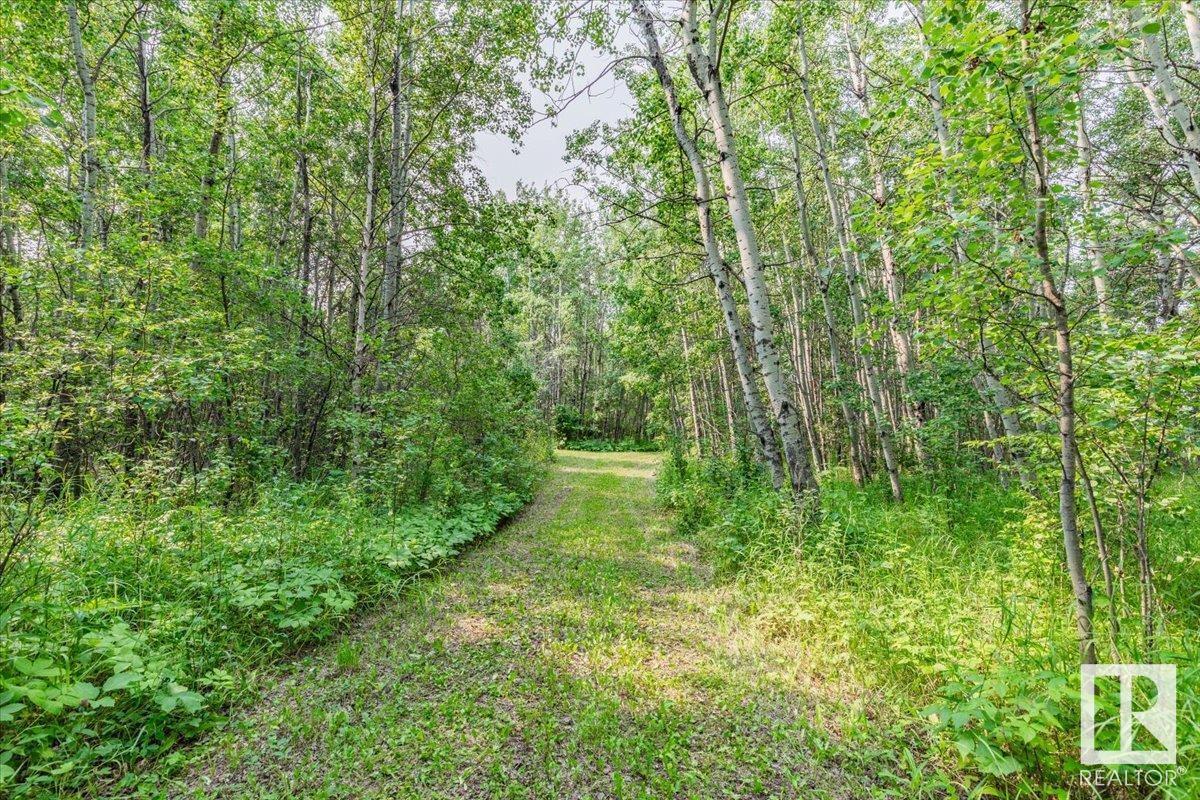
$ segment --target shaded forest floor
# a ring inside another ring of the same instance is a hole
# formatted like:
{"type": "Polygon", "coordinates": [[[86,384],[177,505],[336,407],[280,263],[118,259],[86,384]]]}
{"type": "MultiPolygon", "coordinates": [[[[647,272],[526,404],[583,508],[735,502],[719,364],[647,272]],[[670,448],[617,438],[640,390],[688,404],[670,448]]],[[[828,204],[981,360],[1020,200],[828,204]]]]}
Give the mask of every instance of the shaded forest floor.
{"type": "Polygon", "coordinates": [[[717,582],[692,545],[676,538],[653,493],[658,454],[560,452],[552,474],[531,506],[515,521],[416,588],[408,598],[363,620],[353,631],[295,662],[261,704],[202,746],[173,794],[186,797],[321,798],[329,797],[662,798],[772,797],[839,798],[907,796],[910,791],[893,776],[895,755],[905,747],[875,715],[870,697],[849,687],[806,682],[803,671],[739,624],[730,588],[717,582]]]}

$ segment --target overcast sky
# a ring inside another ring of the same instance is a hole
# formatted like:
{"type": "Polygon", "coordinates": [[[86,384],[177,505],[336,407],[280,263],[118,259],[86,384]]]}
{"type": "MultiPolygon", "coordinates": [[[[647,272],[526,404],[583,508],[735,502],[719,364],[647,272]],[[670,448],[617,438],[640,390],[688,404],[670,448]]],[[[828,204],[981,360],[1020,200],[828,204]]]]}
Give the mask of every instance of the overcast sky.
{"type": "MultiPolygon", "coordinates": [[[[575,199],[585,200],[585,194],[579,189],[568,189],[574,167],[565,160],[567,138],[573,133],[597,121],[613,123],[630,115],[632,100],[625,83],[610,70],[600,78],[614,58],[589,48],[579,54],[579,62],[584,71],[562,95],[567,97],[595,81],[595,85],[575,98],[555,120],[541,119],[526,132],[516,154],[508,137],[484,133],[476,136],[477,149],[475,157],[493,189],[502,190],[511,198],[519,181],[537,187],[548,186],[566,188],[575,199]]],[[[542,111],[549,105],[547,96],[533,89],[535,110],[542,111]]],[[[616,37],[619,47],[632,41],[632,36],[626,31],[616,37]]]]}

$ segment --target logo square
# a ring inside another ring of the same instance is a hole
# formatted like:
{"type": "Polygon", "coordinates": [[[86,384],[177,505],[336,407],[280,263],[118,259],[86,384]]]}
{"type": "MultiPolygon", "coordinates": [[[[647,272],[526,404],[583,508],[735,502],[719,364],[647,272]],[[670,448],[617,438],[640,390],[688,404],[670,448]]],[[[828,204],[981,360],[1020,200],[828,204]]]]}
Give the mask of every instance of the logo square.
{"type": "Polygon", "coordinates": [[[1176,666],[1171,664],[1096,664],[1081,666],[1081,713],[1080,742],[1081,762],[1085,765],[1152,765],[1175,764],[1177,744],[1176,689],[1176,666]],[[1101,750],[1096,748],[1096,681],[1097,677],[1114,677],[1120,680],[1120,733],[1119,748],[1115,750],[1101,750]],[[1157,695],[1149,709],[1133,710],[1133,683],[1137,677],[1147,678],[1155,684],[1157,695]],[[1135,724],[1146,730],[1162,745],[1162,749],[1144,750],[1134,748],[1135,724]]]}

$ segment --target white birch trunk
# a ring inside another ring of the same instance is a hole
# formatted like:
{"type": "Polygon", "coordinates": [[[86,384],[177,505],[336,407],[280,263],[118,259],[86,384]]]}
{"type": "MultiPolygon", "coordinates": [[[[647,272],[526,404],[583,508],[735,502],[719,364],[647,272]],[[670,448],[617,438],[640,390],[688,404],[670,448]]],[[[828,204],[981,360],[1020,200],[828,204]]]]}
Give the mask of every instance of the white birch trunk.
{"type": "Polygon", "coordinates": [[[1110,315],[1107,269],[1102,252],[1093,232],[1092,217],[1094,211],[1091,183],[1094,149],[1087,132],[1086,121],[1086,108],[1082,91],[1078,96],[1079,108],[1079,116],[1077,122],[1077,148],[1080,165],[1080,188],[1083,219],[1083,244],[1092,266],[1093,274],[1093,284],[1102,325],[1107,325],[1110,315]]]}
{"type": "MultiPolygon", "coordinates": [[[[356,294],[354,356],[352,370],[352,392],[355,408],[361,412],[363,408],[363,378],[366,372],[368,356],[366,329],[367,294],[370,259],[374,236],[375,218],[376,144],[378,120],[378,93],[374,77],[374,35],[368,31],[369,49],[367,68],[368,75],[369,111],[367,130],[367,157],[364,213],[361,234],[359,266],[356,281],[356,294]]],[[[352,455],[356,464],[360,454],[357,442],[352,455]]]]}
{"type": "Polygon", "coordinates": [[[704,455],[703,437],[695,382],[692,372],[690,345],[685,326],[681,325],[679,329],[682,349],[683,361],[689,396],[689,406],[693,438],[695,443],[696,452],[700,457],[704,455]]]}
{"type": "MultiPolygon", "coordinates": [[[[880,232],[878,239],[883,267],[883,281],[892,311],[888,319],[889,334],[895,350],[897,365],[903,380],[907,381],[908,376],[915,370],[915,359],[909,334],[902,322],[901,313],[902,291],[893,253],[890,242],[885,233],[880,232]]],[[[845,27],[852,90],[861,105],[864,118],[870,120],[871,110],[866,69],[848,21],[845,27]]],[[[865,137],[865,149],[873,186],[873,198],[878,212],[887,208],[889,197],[886,180],[878,156],[875,152],[871,135],[867,133],[865,137]]],[[[914,422],[919,423],[915,412],[911,412],[914,422]]]]}
{"type": "Polygon", "coordinates": [[[1195,191],[1200,195],[1200,159],[1195,152],[1183,146],[1176,135],[1167,112],[1151,84],[1141,78],[1138,66],[1127,56],[1126,63],[1129,80],[1141,91],[1146,99],[1154,125],[1168,145],[1180,153],[1195,191]]]}
{"type": "MultiPolygon", "coordinates": [[[[1052,316],[1057,357],[1056,365],[1060,471],[1059,508],[1066,563],[1074,597],[1081,663],[1096,663],[1092,615],[1093,608],[1092,591],[1087,577],[1077,519],[1076,486],[1076,417],[1074,388],[1076,377],[1074,368],[1070,321],[1064,292],[1057,286],[1050,255],[1048,239],[1050,190],[1049,185],[1049,162],[1042,143],[1036,89],[1032,82],[1026,81],[1024,87],[1027,141],[1034,173],[1035,229],[1034,244],[1042,279],[1042,294],[1052,316]]],[[[1028,41],[1034,28],[1030,0],[1021,0],[1022,22],[1022,52],[1028,63],[1032,62],[1028,41]]]]}
{"type": "Polygon", "coordinates": [[[813,132],[816,156],[824,184],[830,217],[837,237],[844,273],[849,289],[849,297],[855,328],[855,344],[863,364],[863,375],[893,497],[897,501],[903,500],[903,491],[899,478],[899,471],[893,444],[893,430],[884,405],[882,390],[870,348],[864,337],[867,329],[863,302],[861,281],[850,234],[832,178],[825,133],[818,118],[809,80],[809,62],[802,17],[798,22],[798,43],[801,62],[800,79],[802,92],[813,132]]]}
{"type": "Polygon", "coordinates": [[[681,107],[649,11],[641,0],[633,0],[633,9],[639,21],[652,63],[664,93],[670,113],[674,135],[692,170],[695,187],[698,221],[706,255],[706,265],[716,291],[735,364],[751,430],[757,440],[762,457],[771,473],[774,486],[781,488],[785,477],[781,455],[772,429],[761,400],[745,339],[745,334],[732,290],[731,281],[720,253],[712,221],[711,188],[705,166],[695,143],[684,128],[681,107]]]}
{"type": "Polygon", "coordinates": [[[860,432],[856,417],[851,408],[847,397],[841,351],[836,330],[836,321],[830,300],[828,279],[823,273],[821,260],[818,256],[813,239],[809,218],[807,197],[801,170],[799,143],[795,128],[794,116],[789,108],[795,177],[795,198],[804,249],[809,261],[809,265],[818,284],[829,350],[830,364],[836,388],[836,395],[850,444],[849,449],[852,477],[857,485],[862,485],[866,477],[864,467],[858,455],[861,450],[860,432]]]}
{"type": "Polygon", "coordinates": [[[1196,66],[1200,68],[1200,17],[1192,0],[1181,0],[1181,6],[1191,51],[1196,66]]]}
{"type": "Polygon", "coordinates": [[[808,445],[784,377],[775,343],[769,297],[763,272],[763,265],[750,213],[749,204],[737,154],[734,134],[716,65],[716,37],[711,29],[706,48],[701,46],[697,15],[697,0],[687,0],[684,35],[689,64],[695,81],[705,100],[707,116],[714,131],[722,175],[748,297],[751,323],[760,369],[780,432],[794,494],[815,500],[818,489],[808,458],[808,445]]]}
{"type": "Polygon", "coordinates": [[[1192,152],[1194,157],[1200,150],[1200,131],[1197,127],[1191,111],[1184,101],[1175,82],[1175,78],[1166,59],[1157,33],[1146,33],[1143,29],[1143,12],[1140,6],[1136,6],[1130,10],[1130,19],[1141,38],[1145,52],[1153,71],[1155,79],[1166,102],[1165,112],[1177,123],[1182,131],[1186,145],[1192,152]]]}
{"type": "Polygon", "coordinates": [[[83,97],[81,133],[82,143],[82,167],[80,183],[81,217],[80,239],[82,248],[86,251],[90,246],[95,227],[95,197],[99,168],[95,147],[96,131],[96,97],[93,76],[84,52],[76,2],[67,2],[66,9],[73,57],[77,76],[83,97]]]}
{"type": "Polygon", "coordinates": [[[404,0],[396,0],[397,41],[393,58],[391,118],[391,137],[389,157],[389,207],[387,241],[385,255],[383,292],[385,315],[390,329],[396,324],[398,313],[398,291],[401,278],[403,257],[402,244],[406,220],[408,171],[408,152],[411,141],[411,113],[405,76],[409,62],[408,41],[404,11],[404,0]]]}
{"type": "MultiPolygon", "coordinates": [[[[993,371],[989,370],[985,368],[980,375],[982,381],[975,383],[984,401],[992,403],[1000,417],[1010,456],[1018,468],[1022,486],[1031,492],[1034,487],[1033,477],[1020,453],[1018,438],[1022,432],[1022,427],[1009,391],[993,371]]],[[[940,154],[944,162],[948,163],[955,152],[944,110],[944,101],[937,72],[931,71],[928,82],[930,107],[940,154]]],[[[966,259],[965,243],[956,232],[953,238],[953,254],[955,263],[961,265],[966,259]]],[[[952,221],[957,217],[957,199],[953,181],[948,181],[947,209],[952,221]]],[[[911,6],[916,16],[918,30],[924,24],[924,7],[922,2],[912,2],[911,6]]],[[[994,346],[984,331],[981,335],[982,358],[986,361],[994,346]]],[[[927,62],[932,61],[932,51],[928,40],[920,30],[923,56],[927,62]]]]}

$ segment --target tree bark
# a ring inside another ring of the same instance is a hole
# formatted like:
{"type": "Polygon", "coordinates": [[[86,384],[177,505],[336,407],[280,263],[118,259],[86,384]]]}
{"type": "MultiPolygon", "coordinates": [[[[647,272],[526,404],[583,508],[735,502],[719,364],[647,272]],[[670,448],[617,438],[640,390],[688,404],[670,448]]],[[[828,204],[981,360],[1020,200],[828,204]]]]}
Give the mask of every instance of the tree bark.
{"type": "Polygon", "coordinates": [[[693,437],[698,455],[704,456],[704,437],[702,431],[696,387],[692,369],[690,345],[685,326],[681,325],[679,329],[680,334],[684,368],[689,392],[689,407],[693,437]]]}
{"type": "Polygon", "coordinates": [[[76,3],[70,0],[66,5],[72,51],[77,77],[83,97],[81,133],[82,143],[82,167],[80,189],[81,210],[80,233],[80,245],[85,252],[90,247],[95,227],[95,194],[99,172],[95,141],[97,133],[96,112],[96,95],[92,72],[84,50],[76,3]]]}
{"type": "MultiPolygon", "coordinates": [[[[1057,285],[1050,254],[1048,236],[1048,218],[1050,197],[1049,166],[1042,142],[1038,110],[1037,87],[1027,79],[1024,84],[1027,142],[1035,180],[1034,243],[1041,280],[1042,296],[1051,314],[1057,357],[1057,395],[1060,467],[1059,512],[1068,571],[1075,599],[1077,628],[1082,662],[1088,664],[1096,662],[1092,617],[1092,590],[1087,580],[1077,520],[1076,489],[1077,444],[1076,440],[1075,379],[1070,323],[1065,296],[1057,285]]],[[[1033,28],[1030,0],[1021,0],[1022,48],[1027,57],[1033,28]]]]}
{"type": "Polygon", "coordinates": [[[389,155],[389,200],[388,227],[384,269],[384,309],[389,331],[396,325],[398,316],[398,291],[402,273],[403,255],[402,244],[406,219],[408,172],[408,152],[411,140],[411,118],[405,74],[409,58],[404,4],[404,0],[396,0],[397,41],[395,46],[391,79],[391,139],[389,155]]]}
{"type": "MultiPolygon", "coordinates": [[[[903,404],[906,414],[915,426],[919,426],[922,421],[916,407],[909,401],[908,384],[909,377],[917,368],[911,338],[902,318],[902,287],[890,241],[882,228],[877,236],[883,268],[883,283],[891,308],[887,321],[889,333],[896,353],[897,367],[900,373],[904,398],[903,404]]],[[[848,22],[845,31],[852,89],[861,106],[864,118],[870,119],[871,109],[866,68],[851,28],[848,22]]],[[[886,179],[870,133],[865,133],[864,148],[867,154],[867,164],[872,180],[872,196],[877,213],[885,210],[890,199],[886,179]]]]}
{"type": "Polygon", "coordinates": [[[862,448],[860,430],[846,393],[846,384],[840,346],[838,341],[836,321],[829,295],[829,282],[816,249],[812,234],[807,197],[801,169],[799,143],[795,127],[794,115],[789,107],[793,159],[795,174],[795,197],[804,250],[818,285],[818,290],[821,296],[823,315],[836,394],[849,441],[850,466],[854,482],[861,487],[865,480],[865,468],[858,455],[862,448]]]}
{"type": "MultiPolygon", "coordinates": [[[[208,235],[208,214],[213,188],[216,182],[216,176],[221,144],[224,139],[224,132],[230,109],[228,94],[228,84],[233,65],[231,61],[218,73],[216,88],[216,121],[210,137],[205,166],[201,181],[200,197],[195,216],[193,233],[198,247],[208,235]]],[[[216,50],[221,42],[224,10],[220,10],[214,23],[215,28],[212,45],[216,50]]],[[[198,251],[193,258],[193,268],[200,264],[200,255],[198,251]]]]}
{"type": "MultiPolygon", "coordinates": [[[[823,460],[819,445],[820,439],[811,383],[806,380],[803,362],[803,354],[808,345],[806,332],[802,324],[802,305],[797,292],[796,281],[790,281],[790,286],[784,286],[784,275],[776,271],[776,289],[784,298],[784,319],[790,334],[789,353],[794,381],[794,393],[799,402],[801,421],[804,426],[813,468],[819,472],[823,469],[823,460]]],[[[792,264],[794,260],[790,245],[785,237],[783,243],[785,263],[792,264]]]]}
{"type": "Polygon", "coordinates": [[[763,460],[771,473],[773,484],[779,489],[785,477],[780,451],[762,403],[745,339],[745,334],[728,273],[720,252],[712,219],[711,188],[705,166],[695,142],[686,131],[673,79],[668,71],[652,18],[642,0],[633,0],[633,10],[639,21],[650,58],[665,96],[677,144],[689,163],[693,175],[698,222],[705,249],[705,262],[721,308],[723,322],[737,371],[748,420],[763,460]]]}
{"type": "Polygon", "coordinates": [[[761,256],[750,212],[750,208],[738,158],[734,134],[716,63],[717,38],[714,30],[710,28],[707,46],[702,46],[697,16],[697,0],[687,0],[684,35],[690,71],[705,100],[707,115],[714,132],[722,175],[748,297],[751,323],[760,369],[780,432],[785,459],[790,475],[793,494],[816,506],[818,486],[808,459],[808,446],[783,374],[773,332],[773,323],[761,256]]]}
{"type": "Polygon", "coordinates": [[[310,182],[307,133],[310,118],[311,96],[311,71],[303,70],[302,49],[297,66],[296,105],[296,125],[300,136],[297,157],[297,181],[300,200],[301,224],[301,238],[297,268],[300,292],[303,303],[300,330],[301,348],[306,340],[309,318],[312,275],[312,234],[314,223],[310,182]]]}
{"type": "Polygon", "coordinates": [[[1077,122],[1077,147],[1080,163],[1080,188],[1083,219],[1083,244],[1091,262],[1093,283],[1102,324],[1107,325],[1110,315],[1107,271],[1103,255],[1093,231],[1093,219],[1094,207],[1091,185],[1094,148],[1087,132],[1086,119],[1086,108],[1082,91],[1078,95],[1079,115],[1077,122]]]}
{"type": "MultiPolygon", "coordinates": [[[[9,260],[13,255],[11,246],[13,237],[8,216],[8,181],[7,177],[8,161],[6,157],[0,156],[0,407],[4,404],[7,396],[6,391],[8,380],[7,360],[4,355],[10,351],[10,336],[6,321],[5,296],[8,291],[13,291],[15,296],[15,287],[6,286],[6,280],[9,260]]],[[[15,331],[11,335],[15,337],[15,331]]]]}
{"type": "MultiPolygon", "coordinates": [[[[361,413],[364,409],[363,380],[367,369],[368,355],[366,328],[368,299],[367,295],[371,252],[374,240],[376,179],[376,143],[378,123],[378,93],[374,75],[376,56],[376,45],[374,32],[368,27],[374,23],[369,19],[367,32],[368,44],[367,68],[369,101],[367,125],[365,195],[364,199],[365,205],[361,232],[359,262],[356,281],[356,291],[354,343],[351,390],[355,409],[361,413]]],[[[352,458],[356,468],[362,454],[360,444],[356,441],[352,458]]]]}
{"type": "Polygon", "coordinates": [[[1147,33],[1142,25],[1143,11],[1140,6],[1134,6],[1129,13],[1131,23],[1138,31],[1146,54],[1161,92],[1166,102],[1165,112],[1177,123],[1182,131],[1186,145],[1192,153],[1193,159],[1200,153],[1200,131],[1197,127],[1191,110],[1185,103],[1175,82],[1175,78],[1163,52],[1158,33],[1147,33]]]}
{"type": "Polygon", "coordinates": [[[1118,646],[1120,631],[1119,611],[1116,600],[1113,570],[1108,550],[1105,532],[1092,482],[1088,474],[1082,457],[1077,447],[1075,455],[1079,472],[1088,501],[1094,536],[1096,541],[1098,555],[1105,586],[1110,623],[1110,646],[1114,661],[1119,659],[1118,646]]]}
{"type": "Polygon", "coordinates": [[[1192,0],[1181,0],[1181,6],[1189,42],[1195,66],[1200,67],[1200,17],[1192,0]]]}
{"type": "Polygon", "coordinates": [[[801,88],[813,133],[816,156],[824,184],[830,218],[837,236],[843,269],[849,290],[849,298],[855,329],[856,348],[863,363],[864,380],[893,498],[898,502],[904,498],[893,443],[893,430],[885,408],[880,384],[873,357],[865,338],[867,327],[863,302],[861,280],[848,226],[844,218],[832,177],[824,131],[819,121],[809,79],[809,64],[802,12],[797,23],[798,45],[801,62],[800,78],[801,88]]]}
{"type": "Polygon", "coordinates": [[[1127,56],[1126,61],[1128,80],[1142,92],[1147,101],[1153,123],[1165,142],[1180,154],[1195,192],[1200,195],[1200,156],[1191,149],[1181,145],[1174,131],[1170,118],[1150,83],[1140,77],[1139,70],[1132,58],[1127,56]]]}
{"type": "MultiPolygon", "coordinates": [[[[1035,490],[1035,483],[1017,443],[1022,427],[1009,391],[995,373],[987,367],[987,357],[995,349],[986,332],[981,330],[981,353],[984,363],[977,389],[985,402],[992,404],[1001,420],[1009,455],[1017,467],[1022,486],[1028,491],[1035,490]]],[[[954,148],[944,110],[944,101],[937,72],[931,69],[928,84],[928,96],[935,133],[943,163],[948,164],[953,156],[954,148]]],[[[924,21],[924,4],[918,1],[911,3],[921,37],[923,56],[928,63],[932,58],[931,46],[922,28],[924,21]]],[[[954,263],[961,266],[966,258],[965,245],[961,236],[955,231],[952,248],[954,263]]],[[[957,217],[957,201],[954,181],[947,182],[947,210],[952,221],[957,217]]]]}
{"type": "Polygon", "coordinates": [[[143,6],[139,13],[142,17],[142,23],[138,26],[135,59],[138,81],[138,92],[139,114],[141,124],[139,162],[141,171],[148,181],[151,171],[155,137],[152,104],[149,80],[150,70],[149,57],[147,53],[145,32],[143,26],[148,15],[148,8],[143,6]]]}
{"type": "Polygon", "coordinates": [[[730,453],[736,452],[738,444],[737,429],[735,421],[735,416],[733,396],[729,382],[723,353],[718,353],[717,359],[718,375],[722,398],[725,409],[726,424],[729,441],[730,453]]]}

